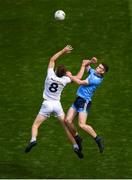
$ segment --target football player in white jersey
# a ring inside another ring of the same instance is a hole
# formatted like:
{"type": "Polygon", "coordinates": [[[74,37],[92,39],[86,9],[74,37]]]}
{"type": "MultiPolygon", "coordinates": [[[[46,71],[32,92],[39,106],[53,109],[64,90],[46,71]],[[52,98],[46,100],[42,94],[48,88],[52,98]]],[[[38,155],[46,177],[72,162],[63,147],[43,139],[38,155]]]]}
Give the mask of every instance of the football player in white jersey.
{"type": "MultiPolygon", "coordinates": [[[[63,89],[66,85],[67,84],[71,82],[71,80],[70,78],[66,76],[66,69],[64,65],[60,65],[54,72],[55,63],[58,58],[64,54],[69,53],[71,52],[73,48],[69,45],[68,45],[65,47],[60,51],[53,55],[50,59],[50,60],[47,71],[47,76],[45,82],[44,90],[43,95],[44,100],[41,107],[39,112],[32,126],[32,134],[30,142],[26,148],[25,151],[27,154],[37,143],[37,141],[36,141],[38,133],[38,129],[42,123],[43,122],[49,117],[51,113],[54,113],[60,121],[64,128],[66,132],[68,137],[72,143],[73,145],[74,152],[78,155],[79,158],[83,158],[83,155],[80,150],[78,144],[75,139],[70,132],[66,126],[64,120],[65,116],[60,100],[61,93],[63,89]]],[[[85,68],[85,61],[82,65],[80,70],[77,75],[78,78],[81,78],[84,70],[85,68]]]]}

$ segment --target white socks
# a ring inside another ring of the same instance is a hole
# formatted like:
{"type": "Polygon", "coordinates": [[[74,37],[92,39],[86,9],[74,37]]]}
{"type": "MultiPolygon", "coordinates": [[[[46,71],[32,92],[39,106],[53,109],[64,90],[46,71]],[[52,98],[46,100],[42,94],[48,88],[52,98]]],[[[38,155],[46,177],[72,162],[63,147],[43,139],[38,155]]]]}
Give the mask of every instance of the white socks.
{"type": "Polygon", "coordinates": [[[74,150],[75,148],[79,149],[78,145],[76,144],[73,145],[74,150]]]}
{"type": "Polygon", "coordinates": [[[36,141],[36,137],[32,137],[30,141],[31,142],[32,142],[36,141]]]}

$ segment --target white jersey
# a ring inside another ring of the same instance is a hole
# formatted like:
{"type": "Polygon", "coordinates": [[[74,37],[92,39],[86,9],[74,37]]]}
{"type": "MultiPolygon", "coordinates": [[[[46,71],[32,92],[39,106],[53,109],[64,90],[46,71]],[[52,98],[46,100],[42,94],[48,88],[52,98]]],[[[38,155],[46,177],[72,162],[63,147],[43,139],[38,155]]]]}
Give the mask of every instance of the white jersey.
{"type": "Polygon", "coordinates": [[[62,78],[57,77],[53,69],[54,68],[48,68],[47,75],[45,82],[45,85],[43,93],[43,98],[46,100],[60,100],[61,94],[61,93],[63,89],[66,85],[66,84],[71,82],[71,79],[69,77],[65,76],[61,77],[62,78]]]}

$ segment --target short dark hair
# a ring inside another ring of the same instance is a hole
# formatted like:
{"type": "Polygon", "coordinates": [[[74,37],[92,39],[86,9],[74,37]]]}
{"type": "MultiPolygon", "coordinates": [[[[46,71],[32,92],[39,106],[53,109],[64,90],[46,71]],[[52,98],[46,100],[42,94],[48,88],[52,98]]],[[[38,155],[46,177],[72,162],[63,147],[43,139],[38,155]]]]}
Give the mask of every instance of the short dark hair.
{"type": "Polygon", "coordinates": [[[56,70],[56,74],[58,77],[62,77],[62,76],[66,75],[66,71],[67,71],[66,67],[63,65],[59,65],[56,70]]]}
{"type": "Polygon", "coordinates": [[[103,65],[105,72],[108,72],[109,70],[109,68],[107,64],[103,63],[100,63],[103,65]]]}

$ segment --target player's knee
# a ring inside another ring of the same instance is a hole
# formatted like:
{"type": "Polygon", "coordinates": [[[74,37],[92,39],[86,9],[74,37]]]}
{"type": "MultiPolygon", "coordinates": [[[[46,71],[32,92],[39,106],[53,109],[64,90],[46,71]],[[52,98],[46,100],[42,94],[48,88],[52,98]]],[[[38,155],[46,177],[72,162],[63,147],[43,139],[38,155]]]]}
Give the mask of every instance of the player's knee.
{"type": "Polygon", "coordinates": [[[40,123],[36,121],[35,121],[32,126],[32,128],[38,128],[40,125],[40,123]]]}
{"type": "Polygon", "coordinates": [[[39,127],[35,124],[32,125],[32,130],[37,128],[39,127]]]}
{"type": "Polygon", "coordinates": [[[72,119],[68,117],[65,118],[65,123],[67,124],[71,124],[72,123],[72,119]]]}
{"type": "Polygon", "coordinates": [[[80,124],[78,124],[81,129],[84,129],[85,128],[85,124],[80,122],[78,123],[80,124]]]}

